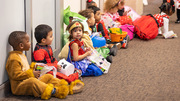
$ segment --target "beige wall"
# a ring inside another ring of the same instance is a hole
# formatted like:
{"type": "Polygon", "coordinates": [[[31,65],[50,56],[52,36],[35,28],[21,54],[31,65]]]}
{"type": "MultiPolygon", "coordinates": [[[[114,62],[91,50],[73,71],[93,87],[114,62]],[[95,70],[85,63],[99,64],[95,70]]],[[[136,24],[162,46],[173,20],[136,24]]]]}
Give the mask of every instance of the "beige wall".
{"type": "Polygon", "coordinates": [[[130,7],[140,15],[143,13],[143,0],[125,0],[126,4],[125,2],[125,5],[130,7]]]}

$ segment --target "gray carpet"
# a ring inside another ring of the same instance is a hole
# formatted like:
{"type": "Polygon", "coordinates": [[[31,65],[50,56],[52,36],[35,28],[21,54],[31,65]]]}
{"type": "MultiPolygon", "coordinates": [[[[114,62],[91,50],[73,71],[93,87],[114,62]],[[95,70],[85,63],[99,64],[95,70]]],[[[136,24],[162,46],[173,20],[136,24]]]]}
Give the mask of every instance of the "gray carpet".
{"type": "MultiPolygon", "coordinates": [[[[170,18],[170,30],[173,30],[179,37],[174,39],[163,39],[162,36],[159,36],[155,39],[147,41],[142,40],[135,38],[131,41],[130,41],[128,49],[124,49],[118,50],[117,56],[113,57],[113,62],[110,69],[109,73],[98,77],[84,77],[83,80],[85,84],[85,87],[82,93],[67,96],[67,98],[61,101],[180,101],[180,38],[179,40],[180,35],[180,24],[176,24],[174,23],[176,19],[176,14],[173,14],[170,18]]],[[[149,4],[148,6],[144,6],[144,15],[149,13],[153,14],[160,13],[158,8],[160,5],[162,0],[148,0],[149,4]]],[[[35,98],[31,96],[15,96],[11,94],[6,98],[1,100],[7,101],[12,100],[40,100],[40,98],[35,98]]],[[[60,100],[53,97],[49,100],[60,100]]]]}

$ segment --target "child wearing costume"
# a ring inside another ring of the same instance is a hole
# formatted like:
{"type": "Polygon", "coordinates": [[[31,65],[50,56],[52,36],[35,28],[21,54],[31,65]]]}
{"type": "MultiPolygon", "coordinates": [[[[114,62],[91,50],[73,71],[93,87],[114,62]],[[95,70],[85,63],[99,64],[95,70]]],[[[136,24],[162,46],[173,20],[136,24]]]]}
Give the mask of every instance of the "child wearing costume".
{"type": "MultiPolygon", "coordinates": [[[[64,79],[70,83],[73,81],[74,81],[80,78],[81,76],[81,71],[76,69],[76,73],[70,74],[72,75],[67,76],[64,74],[63,74],[60,72],[61,66],[57,65],[58,61],[53,57],[53,53],[52,49],[50,45],[51,45],[53,39],[53,35],[52,28],[50,26],[46,25],[41,24],[43,25],[38,25],[35,29],[35,36],[37,43],[34,49],[33,56],[33,61],[36,62],[44,63],[48,65],[49,66],[53,66],[58,69],[56,70],[58,71],[56,75],[56,77],[60,79],[64,79]]],[[[53,74],[53,72],[51,71],[47,73],[53,74]]]]}
{"type": "Polygon", "coordinates": [[[6,65],[6,69],[8,74],[11,86],[11,90],[14,95],[31,95],[35,97],[41,97],[41,99],[48,99],[52,96],[54,96],[58,98],[64,98],[69,94],[77,93],[83,90],[81,88],[80,90],[78,84],[83,85],[84,85],[84,83],[76,81],[74,82],[70,85],[64,80],[62,79],[60,80],[56,78],[49,74],[42,75],[39,79],[40,71],[35,71],[34,68],[35,63],[32,63],[30,67],[29,65],[26,57],[23,53],[23,51],[28,51],[30,47],[31,43],[30,45],[29,37],[27,33],[22,31],[15,31],[11,33],[8,40],[9,44],[13,47],[13,51],[10,52],[8,57],[6,65]]]}
{"type": "MultiPolygon", "coordinates": [[[[102,37],[98,36],[95,36],[98,38],[96,39],[94,41],[92,40],[85,40],[86,38],[90,36],[92,39],[94,38],[92,38],[94,34],[93,32],[92,34],[90,33],[92,35],[83,35],[82,41],[83,40],[84,42],[88,41],[92,41],[93,48],[92,48],[93,50],[95,46],[96,50],[100,50],[98,52],[105,58],[106,58],[107,61],[112,63],[112,59],[111,55],[115,56],[117,53],[117,46],[113,44],[106,44],[106,41],[104,37],[103,39],[104,41],[104,42],[103,46],[97,47],[95,45],[95,41],[100,41],[97,39],[99,38],[103,38],[102,37]],[[105,53],[100,53],[100,51],[101,50],[105,53]]],[[[89,29],[92,31],[91,27],[89,26],[94,26],[95,24],[95,18],[94,11],[91,9],[85,9],[87,10],[83,10],[79,12],[79,14],[87,18],[88,19],[87,21],[89,29]]],[[[95,29],[94,33],[95,32],[97,32],[95,29]]],[[[87,44],[91,44],[92,43],[87,43],[87,44]]],[[[85,45],[86,46],[86,42],[85,45]]],[[[96,29],[96,26],[95,28],[96,29]]]]}
{"type": "Polygon", "coordinates": [[[95,25],[91,26],[92,31],[95,32],[101,32],[102,36],[106,38],[105,39],[107,40],[108,43],[108,39],[110,42],[110,39],[108,31],[105,26],[103,21],[101,19],[101,15],[100,8],[99,8],[95,6],[92,6],[88,7],[88,9],[92,9],[94,11],[95,25]],[[96,30],[93,30],[94,29],[96,30]]]}
{"type": "Polygon", "coordinates": [[[69,52],[67,61],[72,62],[73,65],[74,63],[75,68],[77,68],[81,70],[82,72],[82,76],[99,76],[103,74],[103,73],[100,68],[99,68],[88,60],[87,61],[86,57],[91,55],[92,52],[90,47],[86,47],[86,50],[84,47],[83,41],[81,40],[84,32],[83,26],[80,22],[76,21],[71,22],[67,27],[66,30],[68,30],[70,34],[69,38],[68,36],[69,41],[71,41],[69,45],[70,52],[69,50],[69,52]]]}
{"type": "MultiPolygon", "coordinates": [[[[106,28],[110,28],[114,27],[119,28],[121,24],[127,24],[125,23],[120,21],[121,19],[117,11],[118,11],[118,8],[120,5],[121,0],[106,0],[104,4],[104,11],[106,12],[101,18],[103,21],[106,27],[106,28]]],[[[127,36],[123,39],[124,40],[120,42],[122,46],[120,47],[124,48],[127,48],[129,40],[130,40],[129,35],[125,35],[127,36]]]]}
{"type": "Polygon", "coordinates": [[[163,35],[164,38],[169,38],[176,37],[176,33],[175,35],[173,31],[169,31],[169,16],[171,16],[174,12],[175,9],[172,4],[172,7],[170,2],[171,1],[163,3],[162,4],[159,8],[160,8],[160,14],[155,14],[154,17],[155,17],[157,21],[159,26],[158,30],[158,34],[163,35]],[[161,27],[164,26],[163,32],[162,34],[161,27]]]}

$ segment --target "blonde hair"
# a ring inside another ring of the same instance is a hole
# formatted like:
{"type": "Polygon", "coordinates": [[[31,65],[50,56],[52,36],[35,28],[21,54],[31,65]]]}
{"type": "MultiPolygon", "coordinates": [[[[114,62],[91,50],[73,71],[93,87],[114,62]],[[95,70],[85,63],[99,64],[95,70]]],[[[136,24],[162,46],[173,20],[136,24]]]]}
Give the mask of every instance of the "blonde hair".
{"type": "Polygon", "coordinates": [[[104,4],[104,10],[103,8],[104,12],[108,12],[113,8],[117,7],[120,0],[106,0],[104,4]]]}

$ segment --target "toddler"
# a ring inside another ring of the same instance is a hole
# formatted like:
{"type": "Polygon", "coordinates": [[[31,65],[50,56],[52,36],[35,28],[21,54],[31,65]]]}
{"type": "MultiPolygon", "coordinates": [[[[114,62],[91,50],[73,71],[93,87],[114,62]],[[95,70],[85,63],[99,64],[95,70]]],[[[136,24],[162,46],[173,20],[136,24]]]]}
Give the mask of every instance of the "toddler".
{"type": "Polygon", "coordinates": [[[29,40],[29,36],[26,32],[20,31],[13,31],[9,36],[8,43],[13,47],[13,51],[10,52],[8,57],[6,65],[6,69],[8,74],[11,85],[11,90],[14,95],[32,95],[35,97],[41,97],[41,99],[48,99],[52,96],[54,96],[58,98],[64,98],[69,94],[77,93],[80,91],[82,91],[82,89],[79,89],[79,83],[83,85],[85,84],[77,81],[68,86],[68,82],[62,79],[60,80],[56,78],[49,74],[45,74],[39,78],[40,72],[41,71],[35,71],[34,65],[36,64],[32,63],[30,67],[29,65],[26,57],[23,53],[23,51],[28,51],[31,45],[30,41],[29,40]]]}
{"type": "Polygon", "coordinates": [[[140,15],[136,13],[133,9],[128,6],[125,6],[125,0],[120,0],[120,4],[118,6],[118,13],[121,17],[120,18],[124,20],[124,19],[129,22],[125,22],[125,23],[132,24],[132,22],[133,21],[136,20],[136,19],[142,17],[140,15]],[[130,17],[125,17],[125,16],[129,16],[130,17]],[[132,18],[130,19],[129,19],[127,18],[132,18]],[[131,19],[133,20],[131,21],[131,19]]]}
{"type": "Polygon", "coordinates": [[[174,9],[173,5],[170,4],[172,3],[164,2],[166,3],[161,3],[163,4],[159,7],[160,9],[160,14],[155,14],[154,17],[155,17],[157,21],[159,26],[158,30],[158,34],[161,35],[165,36],[163,37],[165,38],[176,37],[176,33],[175,35],[173,31],[169,31],[169,16],[170,16],[174,13],[175,7],[174,9]],[[163,29],[163,33],[161,30],[162,25],[164,27],[163,29]]]}
{"type": "MultiPolygon", "coordinates": [[[[57,65],[58,61],[53,57],[53,52],[51,46],[50,46],[53,40],[53,35],[52,28],[50,26],[43,24],[39,25],[35,28],[35,38],[37,42],[37,43],[34,49],[33,56],[33,61],[36,62],[44,63],[48,65],[49,66],[53,66],[58,69],[57,70],[58,72],[57,71],[56,77],[60,79],[64,79],[70,83],[73,81],[74,81],[80,78],[81,76],[81,71],[76,69],[75,73],[68,76],[64,75],[65,74],[60,73],[61,66],[57,65]]],[[[53,74],[53,72],[51,71],[47,73],[53,74]]]]}
{"type": "Polygon", "coordinates": [[[69,44],[69,49],[70,49],[69,53],[68,57],[69,56],[67,60],[68,60],[68,61],[73,63],[75,67],[76,68],[80,69],[82,72],[82,76],[99,76],[103,74],[103,73],[100,68],[99,68],[88,60],[87,61],[86,57],[91,55],[92,52],[90,47],[87,47],[85,50],[84,45],[82,39],[81,41],[84,31],[83,26],[80,22],[76,21],[73,21],[75,22],[71,22],[67,27],[66,30],[68,30],[70,34],[69,38],[68,36],[69,41],[72,41],[69,44]]]}

